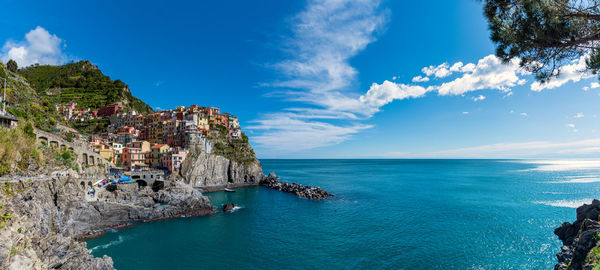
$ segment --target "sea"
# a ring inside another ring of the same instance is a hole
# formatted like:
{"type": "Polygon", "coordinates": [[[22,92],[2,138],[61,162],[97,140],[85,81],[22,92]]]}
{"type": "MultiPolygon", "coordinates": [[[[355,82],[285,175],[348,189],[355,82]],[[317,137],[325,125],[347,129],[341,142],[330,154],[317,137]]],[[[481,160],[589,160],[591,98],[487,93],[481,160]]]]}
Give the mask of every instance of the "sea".
{"type": "Polygon", "coordinates": [[[325,200],[313,201],[262,187],[240,188],[234,193],[219,192],[205,193],[219,209],[224,203],[234,203],[240,206],[232,213],[219,212],[211,216],[180,218],[140,224],[131,227],[109,231],[102,236],[86,241],[94,256],[112,256],[116,269],[553,269],[561,243],[552,231],[564,222],[573,222],[576,217],[576,207],[600,197],[600,161],[594,160],[361,160],[342,159],[332,160],[267,160],[261,160],[265,173],[276,172],[282,181],[318,186],[336,195],[325,200]]]}

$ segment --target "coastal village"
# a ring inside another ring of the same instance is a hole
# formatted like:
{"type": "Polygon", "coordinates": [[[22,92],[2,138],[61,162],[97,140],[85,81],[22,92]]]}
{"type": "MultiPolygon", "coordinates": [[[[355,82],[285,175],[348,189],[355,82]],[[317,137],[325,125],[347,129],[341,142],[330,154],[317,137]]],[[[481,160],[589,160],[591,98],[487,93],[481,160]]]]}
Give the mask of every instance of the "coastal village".
{"type": "MultiPolygon", "coordinates": [[[[80,240],[87,237],[97,236],[107,230],[130,225],[134,223],[181,217],[212,215],[219,210],[204,193],[218,191],[234,192],[239,188],[259,185],[309,199],[323,199],[333,195],[317,187],[279,181],[274,172],[266,176],[246,136],[241,130],[238,118],[215,107],[179,106],[174,109],[156,111],[130,93],[127,86],[120,80],[111,80],[87,60],[62,66],[34,66],[18,70],[7,70],[0,61],[0,79],[5,75],[7,84],[2,85],[0,119],[0,194],[0,261],[8,265],[8,269],[114,269],[112,260],[107,256],[95,258],[80,240]]],[[[227,213],[240,209],[234,202],[222,204],[221,211],[227,213]]]]}
{"type": "Polygon", "coordinates": [[[122,104],[113,104],[105,106],[93,111],[88,108],[78,108],[76,103],[56,105],[56,109],[66,122],[81,122],[96,118],[106,117],[110,119],[110,123],[104,133],[94,134],[89,137],[89,145],[103,158],[109,161],[112,165],[125,171],[163,170],[169,173],[179,169],[192,146],[199,146],[210,154],[212,150],[212,144],[207,140],[210,136],[214,137],[220,128],[226,130],[228,138],[232,140],[241,140],[242,136],[238,118],[228,113],[221,113],[219,108],[193,105],[188,107],[180,106],[173,110],[158,111],[147,115],[139,114],[135,111],[124,111],[122,104]]]}

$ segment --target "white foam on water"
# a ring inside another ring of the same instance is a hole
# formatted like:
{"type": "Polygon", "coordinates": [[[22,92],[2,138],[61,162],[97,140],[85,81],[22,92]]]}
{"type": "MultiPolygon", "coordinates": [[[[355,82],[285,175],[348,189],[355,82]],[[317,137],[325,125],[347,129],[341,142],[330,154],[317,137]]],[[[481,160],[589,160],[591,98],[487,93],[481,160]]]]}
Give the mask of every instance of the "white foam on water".
{"type": "Polygon", "coordinates": [[[600,170],[600,160],[523,160],[525,161],[520,161],[521,163],[538,165],[535,168],[527,169],[527,171],[562,171],[585,170],[593,170],[595,169],[600,170]]]}
{"type": "Polygon", "coordinates": [[[231,212],[236,212],[238,210],[244,208],[240,206],[234,206],[234,207],[231,212]]]}
{"type": "Polygon", "coordinates": [[[535,201],[532,203],[540,204],[557,207],[576,208],[583,205],[584,204],[589,204],[594,200],[590,198],[586,198],[588,199],[567,200],[544,201],[535,201]]]}
{"type": "Polygon", "coordinates": [[[121,244],[122,243],[126,240],[125,237],[124,237],[120,235],[117,239],[106,244],[98,246],[92,248],[91,251],[95,251],[97,249],[105,249],[112,246],[121,244]]]}

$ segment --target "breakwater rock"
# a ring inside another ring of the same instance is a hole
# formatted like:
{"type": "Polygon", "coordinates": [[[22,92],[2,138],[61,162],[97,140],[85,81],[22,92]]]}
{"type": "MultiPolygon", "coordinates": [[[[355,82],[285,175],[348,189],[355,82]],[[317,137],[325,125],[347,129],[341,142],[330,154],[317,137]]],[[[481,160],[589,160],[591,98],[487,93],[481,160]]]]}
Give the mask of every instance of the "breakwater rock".
{"type": "Polygon", "coordinates": [[[566,222],[553,231],[563,243],[560,252],[556,254],[558,261],[554,269],[559,270],[590,270],[600,268],[600,200],[593,200],[591,204],[585,204],[577,209],[577,216],[576,221],[572,223],[566,222]]]}
{"type": "Polygon", "coordinates": [[[85,237],[100,233],[105,230],[129,225],[135,223],[184,216],[213,214],[217,209],[209,203],[209,199],[192,187],[181,182],[174,182],[167,185],[161,190],[153,191],[151,187],[141,187],[136,184],[118,185],[113,192],[100,189],[94,198],[86,195],[86,186],[89,180],[60,178],[61,179],[40,179],[33,181],[22,181],[15,183],[0,183],[0,212],[3,216],[0,220],[0,269],[114,269],[111,257],[96,258],[91,255],[84,242],[79,240],[85,237]]]}
{"type": "Polygon", "coordinates": [[[261,185],[269,188],[285,192],[290,193],[296,194],[297,196],[309,199],[322,199],[333,196],[333,195],[324,190],[319,187],[308,186],[295,183],[280,182],[278,177],[273,173],[270,173],[266,179],[260,182],[261,185]]]}

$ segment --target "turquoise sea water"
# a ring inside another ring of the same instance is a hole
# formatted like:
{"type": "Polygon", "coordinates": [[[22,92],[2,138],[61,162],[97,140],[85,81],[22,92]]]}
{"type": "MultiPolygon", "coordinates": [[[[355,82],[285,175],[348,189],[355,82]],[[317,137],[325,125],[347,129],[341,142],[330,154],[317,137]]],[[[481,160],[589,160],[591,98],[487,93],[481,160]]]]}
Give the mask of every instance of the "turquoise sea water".
{"type": "Polygon", "coordinates": [[[110,232],[87,242],[94,256],[110,255],[118,269],[446,269],[551,269],[556,261],[554,255],[561,245],[552,230],[563,222],[575,220],[575,207],[598,196],[600,184],[600,161],[585,161],[438,160],[261,160],[265,172],[275,171],[285,181],[319,186],[337,195],[324,201],[311,201],[288,194],[260,187],[239,189],[236,193],[207,193],[215,206],[230,202],[243,206],[233,214],[218,213],[212,216],[175,219],[143,224],[110,232]]]}

